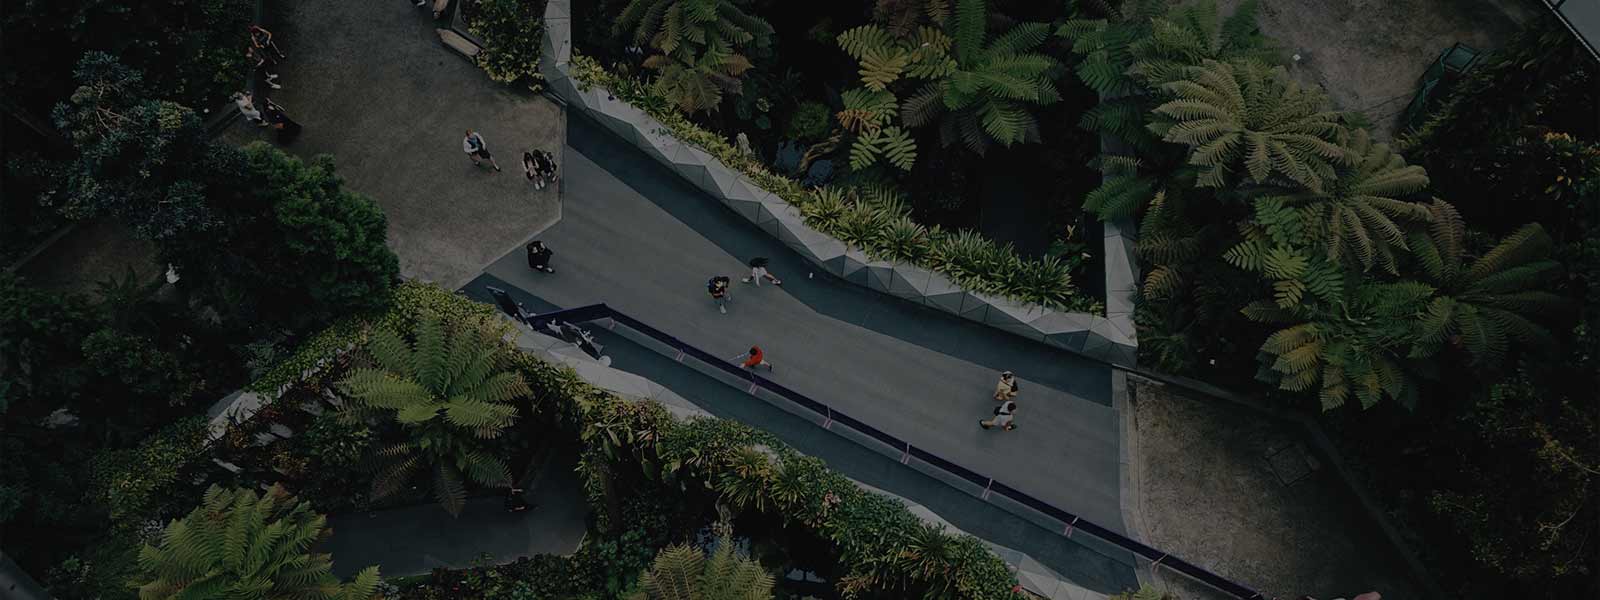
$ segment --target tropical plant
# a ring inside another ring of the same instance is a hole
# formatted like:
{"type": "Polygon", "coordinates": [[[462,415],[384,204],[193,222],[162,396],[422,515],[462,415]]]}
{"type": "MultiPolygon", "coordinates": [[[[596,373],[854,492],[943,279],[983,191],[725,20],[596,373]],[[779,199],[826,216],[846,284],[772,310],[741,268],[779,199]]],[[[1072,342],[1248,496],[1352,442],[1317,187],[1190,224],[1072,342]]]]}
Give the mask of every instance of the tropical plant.
{"type": "Polygon", "coordinates": [[[1406,250],[1404,222],[1428,222],[1431,218],[1429,209],[1424,205],[1399,199],[1427,186],[1429,181],[1422,167],[1406,165],[1404,158],[1390,150],[1386,144],[1373,142],[1365,129],[1355,130],[1346,149],[1354,163],[1336,168],[1336,176],[1328,181],[1321,192],[1305,190],[1288,195],[1287,205],[1300,209],[1300,218],[1308,220],[1314,243],[1322,246],[1330,262],[1356,261],[1363,269],[1371,269],[1375,263],[1391,273],[1397,273],[1395,249],[1406,250]]]}
{"type": "Polygon", "coordinates": [[[654,55],[644,60],[643,67],[658,71],[652,86],[653,92],[670,101],[686,114],[716,110],[721,103],[725,91],[736,92],[741,88],[737,78],[752,67],[748,59],[739,54],[725,55],[709,51],[704,54],[691,57],[687,60],[667,55],[654,55]]]}
{"type": "Polygon", "coordinates": [[[361,570],[350,583],[341,583],[331,572],[331,555],[308,553],[328,536],[325,516],[313,512],[308,502],[299,501],[277,484],[260,495],[249,489],[226,489],[213,485],[206,491],[203,502],[182,519],[172,521],[163,529],[158,546],[144,545],[137,558],[141,572],[138,587],[140,600],[203,598],[229,598],[267,600],[298,598],[313,600],[366,600],[374,598],[380,580],[376,566],[361,570]]]}
{"type": "Polygon", "coordinates": [[[1344,132],[1337,112],[1326,110],[1326,98],[1317,89],[1301,87],[1282,67],[1269,68],[1257,62],[1224,63],[1207,59],[1201,66],[1183,68],[1184,77],[1159,86],[1175,98],[1153,109],[1162,118],[1151,126],[1165,141],[1185,144],[1192,149],[1188,163],[1204,168],[1196,183],[1201,186],[1225,188],[1242,183],[1240,173],[1256,184],[1268,183],[1269,177],[1320,192],[1325,182],[1335,177],[1333,165],[1346,162],[1346,151],[1337,143],[1344,132]]]}
{"type": "Polygon", "coordinates": [[[1560,346],[1549,330],[1536,321],[1550,320],[1571,311],[1569,300],[1542,289],[1561,275],[1561,265],[1551,258],[1553,243],[1540,224],[1525,225],[1469,263],[1466,223],[1452,205],[1437,199],[1426,208],[1432,213],[1432,222],[1427,231],[1411,234],[1412,251],[1426,279],[1440,291],[1430,300],[1418,324],[1417,336],[1421,354],[1435,354],[1445,343],[1465,349],[1476,364],[1487,367],[1499,364],[1513,341],[1535,350],[1552,350],[1560,346]]]}
{"type": "Polygon", "coordinates": [[[500,330],[480,322],[457,323],[458,329],[448,334],[437,316],[427,314],[415,328],[415,344],[409,344],[396,330],[385,328],[372,333],[366,349],[378,367],[356,369],[339,384],[352,398],[345,411],[346,419],[357,420],[376,415],[393,418],[405,431],[406,439],[377,449],[379,465],[371,490],[375,499],[389,496],[425,473],[435,497],[451,515],[460,513],[466,498],[464,478],[486,486],[505,487],[512,483],[506,464],[486,451],[481,441],[498,437],[517,418],[517,407],[507,403],[529,395],[529,387],[519,372],[500,370],[505,346],[500,330]]]}
{"type": "Polygon", "coordinates": [[[1262,367],[1257,376],[1287,391],[1304,392],[1316,391],[1324,411],[1340,407],[1353,394],[1367,409],[1386,397],[1400,402],[1409,409],[1417,405],[1419,390],[1409,362],[1423,357],[1407,353],[1414,320],[1434,289],[1416,282],[1361,285],[1339,301],[1298,304],[1286,308],[1268,301],[1257,301],[1242,311],[1249,318],[1258,322],[1288,324],[1265,339],[1257,358],[1262,367]]]}
{"type": "Polygon", "coordinates": [[[1060,66],[1053,58],[1033,51],[1050,35],[1049,25],[1041,23],[1023,23],[989,40],[986,30],[988,15],[982,0],[958,0],[953,23],[952,46],[954,66],[945,73],[934,77],[902,102],[902,122],[913,128],[939,120],[942,144],[949,146],[959,140],[965,147],[981,155],[995,143],[1005,146],[1039,141],[1038,123],[1031,111],[1034,107],[1049,105],[1060,99],[1053,80],[1060,66]]]}
{"type": "Polygon", "coordinates": [[[755,561],[736,555],[730,540],[723,538],[715,542],[716,549],[708,556],[700,549],[685,545],[674,545],[662,550],[656,557],[649,570],[644,573],[640,582],[643,589],[632,598],[636,600],[764,600],[772,598],[773,578],[755,561]]]}
{"type": "Polygon", "coordinates": [[[950,0],[876,0],[873,9],[873,21],[882,25],[890,34],[898,37],[912,34],[921,25],[930,23],[936,25],[942,24],[948,19],[950,12],[950,0]]]}
{"type": "Polygon", "coordinates": [[[860,64],[858,71],[863,85],[874,91],[884,91],[890,85],[904,76],[920,79],[936,79],[950,75],[957,67],[955,59],[948,54],[953,41],[945,32],[933,27],[923,26],[905,35],[896,35],[876,25],[864,25],[842,32],[837,39],[838,45],[860,64]]]}
{"type": "Polygon", "coordinates": [[[753,62],[739,50],[749,47],[765,49],[773,33],[772,27],[762,19],[744,12],[733,0],[631,0],[618,19],[614,29],[618,35],[631,30],[634,45],[652,47],[660,53],[645,59],[644,66],[659,72],[655,90],[670,100],[686,113],[715,110],[720,103],[724,92],[739,93],[741,86],[738,77],[751,68],[753,62]]]}

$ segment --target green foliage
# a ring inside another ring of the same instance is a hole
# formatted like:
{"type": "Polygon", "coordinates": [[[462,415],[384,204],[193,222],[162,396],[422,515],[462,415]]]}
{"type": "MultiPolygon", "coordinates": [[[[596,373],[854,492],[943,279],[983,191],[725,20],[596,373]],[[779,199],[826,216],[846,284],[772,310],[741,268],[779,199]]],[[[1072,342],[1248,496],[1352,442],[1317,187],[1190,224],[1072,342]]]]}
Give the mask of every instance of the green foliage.
{"type": "Polygon", "coordinates": [[[881,157],[897,168],[906,171],[910,170],[916,158],[916,145],[906,132],[898,127],[888,127],[882,129],[870,130],[858,135],[850,150],[851,168],[858,170],[865,169],[881,157]]]}
{"type": "Polygon", "coordinates": [[[352,422],[377,415],[393,419],[405,432],[405,440],[384,445],[377,452],[379,466],[372,487],[373,498],[384,498],[402,489],[418,477],[426,475],[439,502],[450,514],[458,515],[466,499],[464,479],[495,487],[510,486],[511,476],[504,462],[488,453],[479,441],[498,437],[517,418],[517,408],[509,402],[529,395],[529,387],[518,371],[505,371],[501,353],[506,351],[502,328],[471,322],[451,323],[454,332],[448,332],[436,317],[426,316],[417,326],[411,344],[394,329],[386,328],[373,332],[365,348],[379,368],[358,368],[339,383],[352,398],[344,413],[352,422]]]}
{"type": "Polygon", "coordinates": [[[842,32],[837,39],[839,47],[860,63],[859,73],[863,85],[874,91],[884,91],[892,83],[904,76],[920,79],[934,79],[950,75],[956,68],[955,59],[948,54],[954,40],[942,31],[932,27],[924,26],[903,35],[896,35],[876,25],[864,25],[842,32]]]}
{"type": "Polygon", "coordinates": [[[225,100],[227,94],[241,87],[251,72],[242,49],[249,45],[246,27],[253,15],[249,0],[200,0],[155,4],[131,10],[125,3],[107,0],[23,0],[7,3],[1,16],[6,33],[3,43],[5,56],[29,56],[10,65],[3,79],[13,98],[28,107],[47,107],[71,94],[73,66],[84,54],[98,52],[118,57],[127,65],[147,73],[158,98],[193,107],[210,107],[225,100]]]}
{"type": "Polygon", "coordinates": [[[1429,181],[1422,167],[1406,165],[1403,157],[1390,151],[1386,144],[1372,142],[1366,130],[1356,130],[1346,148],[1354,163],[1348,167],[1337,169],[1336,177],[1328,182],[1322,192],[1304,191],[1289,196],[1287,204],[1301,209],[1300,213],[1313,230],[1312,243],[1323,246],[1329,262],[1356,262],[1365,271],[1377,264],[1392,274],[1398,274],[1395,250],[1407,250],[1404,224],[1430,221],[1432,217],[1424,205],[1403,201],[1403,197],[1427,186],[1429,181]]]}
{"type": "Polygon", "coordinates": [[[1326,100],[1319,91],[1302,87],[1280,67],[1270,69],[1256,62],[1223,63],[1207,59],[1201,66],[1183,68],[1183,77],[1159,86],[1175,98],[1156,107],[1154,112],[1164,118],[1151,126],[1165,141],[1185,144],[1191,148],[1190,164],[1206,168],[1198,182],[1201,186],[1226,187],[1240,183],[1240,174],[1247,175],[1250,182],[1267,183],[1269,176],[1283,179],[1313,191],[1322,191],[1325,182],[1334,177],[1333,166],[1347,161],[1345,152],[1336,142],[1343,133],[1337,114],[1325,108],[1326,100]]]}
{"type": "Polygon", "coordinates": [[[786,134],[788,138],[805,143],[815,142],[827,136],[832,128],[831,115],[826,105],[810,101],[800,103],[791,114],[786,134]]]}
{"type": "Polygon", "coordinates": [[[1543,289],[1561,275],[1561,265],[1551,258],[1553,243],[1540,224],[1528,224],[1468,263],[1465,222],[1451,205],[1437,200],[1428,206],[1433,218],[1427,233],[1412,234],[1415,256],[1427,281],[1438,287],[1441,293],[1430,301],[1417,323],[1418,353],[1435,354],[1447,344],[1465,349],[1479,367],[1492,367],[1502,362],[1513,340],[1538,353],[1560,346],[1555,337],[1539,321],[1555,320],[1571,312],[1571,301],[1543,289]]]}
{"type": "Polygon", "coordinates": [[[174,102],[153,99],[142,73],[122,65],[111,55],[95,52],[84,55],[73,73],[79,86],[68,102],[56,106],[52,114],[54,125],[69,138],[78,153],[71,162],[55,165],[53,177],[60,184],[47,188],[39,202],[57,207],[66,217],[76,220],[108,215],[124,220],[146,236],[161,239],[189,230],[206,229],[214,217],[206,203],[204,169],[215,161],[208,157],[206,137],[200,121],[193,111],[174,102]]]}
{"type": "MultiPolygon", "coordinates": [[[[612,439],[622,441],[608,454],[610,469],[642,469],[644,473],[659,472],[662,480],[705,485],[727,501],[742,497],[744,506],[814,530],[837,548],[839,564],[851,569],[838,583],[841,593],[915,597],[945,589],[949,597],[1010,599],[1015,581],[1004,563],[988,551],[974,538],[927,530],[901,503],[860,489],[813,458],[800,455],[768,434],[731,421],[715,419],[676,420],[654,402],[631,403],[606,395],[583,402],[586,423],[606,423],[606,433],[585,433],[585,440],[612,439]]],[[[579,470],[593,478],[591,468],[579,470]]]]}
{"type": "Polygon", "coordinates": [[[259,496],[252,490],[212,487],[206,491],[202,505],[165,527],[158,546],[145,545],[139,554],[140,577],[137,584],[141,600],[221,597],[264,600],[287,597],[321,600],[367,600],[375,598],[379,579],[377,566],[364,569],[349,583],[341,583],[332,574],[332,556],[307,552],[326,538],[326,517],[313,512],[309,503],[298,501],[280,486],[274,486],[259,496]]]}
{"type": "Polygon", "coordinates": [[[642,591],[634,597],[638,600],[700,600],[714,598],[729,600],[767,600],[772,598],[773,579],[758,563],[734,554],[733,545],[728,539],[718,540],[716,550],[708,557],[701,550],[685,545],[675,545],[662,550],[656,557],[651,567],[641,578],[642,591]]]}
{"type": "Polygon", "coordinates": [[[716,110],[724,91],[738,93],[741,84],[738,78],[753,65],[741,50],[747,48],[763,50],[769,45],[773,30],[769,23],[745,12],[731,0],[632,0],[617,19],[614,30],[619,35],[631,31],[633,45],[653,48],[660,53],[646,59],[643,65],[659,72],[654,91],[669,99],[685,113],[716,110]]]}
{"type": "Polygon", "coordinates": [[[542,88],[544,79],[539,69],[543,31],[542,18],[546,4],[541,1],[515,0],[479,0],[461,5],[464,9],[471,8],[466,23],[469,31],[483,40],[484,46],[476,58],[478,65],[484,69],[493,80],[506,83],[522,83],[537,93],[542,88]]]}
{"type": "MultiPolygon", "coordinates": [[[[868,210],[848,213],[847,190],[806,191],[794,180],[773,173],[758,161],[739,152],[724,139],[695,125],[674,110],[652,107],[660,104],[650,100],[648,87],[612,75],[592,59],[574,54],[571,73],[582,89],[601,85],[621,99],[646,111],[678,139],[701,148],[730,168],[740,171],[754,183],[800,209],[810,225],[827,234],[839,237],[848,229],[862,242],[871,242],[862,250],[882,258],[917,257],[918,265],[939,272],[965,288],[1070,311],[1096,313],[1104,309],[1098,302],[1081,294],[1071,283],[1070,265],[1059,261],[1051,267],[1039,269],[1035,282],[1049,278],[1051,285],[1045,289],[1020,285],[1014,271],[992,269],[957,273],[945,271],[943,262],[934,260],[933,247],[947,234],[930,231],[924,236],[905,235],[907,228],[901,227],[901,234],[892,237],[886,229],[899,222],[903,212],[881,217],[868,210]],[[879,228],[870,230],[864,220],[879,228]]],[[[865,127],[866,123],[886,124],[894,113],[880,122],[866,114],[892,110],[893,96],[860,89],[845,92],[846,107],[855,106],[864,111],[860,116],[838,113],[839,122],[846,127],[865,127]]],[[[1023,265],[1022,258],[1013,256],[1006,265],[1023,265]]]]}
{"type": "Polygon", "coordinates": [[[1042,23],[1023,23],[989,40],[986,33],[987,12],[981,0],[958,0],[953,29],[955,66],[943,74],[926,77],[929,81],[904,101],[902,119],[907,126],[916,127],[939,120],[942,144],[949,146],[959,140],[966,148],[981,155],[994,144],[1005,146],[1039,141],[1039,127],[1031,109],[1055,103],[1060,98],[1053,81],[1060,66],[1054,59],[1034,51],[1049,35],[1049,26],[1042,23]]]}
{"type": "Polygon", "coordinates": [[[232,322],[293,331],[307,331],[324,326],[339,315],[376,310],[387,302],[392,282],[398,277],[398,258],[386,247],[386,218],[372,200],[343,188],[330,157],[322,155],[307,163],[258,141],[231,158],[230,176],[238,177],[224,203],[218,199],[221,221],[215,229],[175,237],[161,244],[162,257],[177,267],[184,287],[232,322]]]}
{"type": "Polygon", "coordinates": [[[121,527],[136,527],[142,520],[155,517],[172,507],[166,504],[171,501],[173,488],[181,483],[180,475],[203,456],[208,438],[207,420],[202,417],[194,417],[177,422],[163,429],[132,450],[106,450],[94,459],[89,470],[90,487],[87,493],[93,501],[106,509],[113,523],[121,527]]]}

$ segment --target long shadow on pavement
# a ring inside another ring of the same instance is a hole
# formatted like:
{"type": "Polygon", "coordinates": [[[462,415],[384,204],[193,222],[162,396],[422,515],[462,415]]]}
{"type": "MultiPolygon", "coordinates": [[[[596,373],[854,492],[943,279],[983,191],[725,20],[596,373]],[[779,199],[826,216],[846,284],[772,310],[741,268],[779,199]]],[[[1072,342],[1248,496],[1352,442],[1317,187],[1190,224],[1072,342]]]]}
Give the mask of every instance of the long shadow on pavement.
{"type": "MultiPolygon", "coordinates": [[[[810,422],[600,327],[589,327],[613,360],[612,367],[645,377],[676,392],[717,417],[733,420],[770,432],[800,452],[822,459],[833,469],[856,480],[920,503],[961,529],[980,538],[1024,552],[1083,587],[1108,594],[1138,587],[1131,555],[1105,543],[1065,538],[920,472],[827,431],[810,422]]],[[[503,288],[530,311],[547,312],[560,308],[487,273],[461,289],[469,298],[493,303],[484,286],[503,288]]]]}
{"type": "Polygon", "coordinates": [[[822,314],[976,364],[999,370],[1010,369],[1029,379],[1102,405],[1111,406],[1109,369],[1075,354],[846,282],[818,269],[774,238],[706,195],[679,176],[608,131],[578,110],[568,111],[568,144],[631,188],[735,257],[769,256],[772,273],[783,278],[798,278],[816,272],[815,285],[785,287],[786,292],[822,314]]]}

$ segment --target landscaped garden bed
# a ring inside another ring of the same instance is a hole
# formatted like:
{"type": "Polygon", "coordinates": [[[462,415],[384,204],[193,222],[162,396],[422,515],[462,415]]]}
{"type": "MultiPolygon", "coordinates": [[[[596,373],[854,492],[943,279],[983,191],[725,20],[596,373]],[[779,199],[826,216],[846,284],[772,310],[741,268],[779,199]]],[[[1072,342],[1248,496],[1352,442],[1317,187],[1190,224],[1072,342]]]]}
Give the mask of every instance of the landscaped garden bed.
{"type": "Polygon", "coordinates": [[[543,76],[540,67],[545,2],[541,0],[458,0],[456,4],[458,12],[457,16],[475,42],[482,46],[475,58],[477,63],[493,80],[504,83],[522,85],[535,92],[543,88],[543,76]]]}

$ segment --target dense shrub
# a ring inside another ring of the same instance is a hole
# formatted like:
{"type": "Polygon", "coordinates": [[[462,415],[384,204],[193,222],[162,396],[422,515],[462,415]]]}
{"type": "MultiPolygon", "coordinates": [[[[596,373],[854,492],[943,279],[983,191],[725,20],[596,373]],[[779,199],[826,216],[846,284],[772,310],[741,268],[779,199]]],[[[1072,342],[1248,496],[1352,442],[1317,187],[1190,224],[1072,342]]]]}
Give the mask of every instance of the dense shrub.
{"type": "Polygon", "coordinates": [[[257,327],[264,331],[285,330],[302,332],[325,326],[337,316],[375,310],[385,305],[393,281],[398,277],[398,258],[386,247],[386,219],[374,201],[343,188],[330,156],[319,156],[306,163],[259,141],[228,159],[239,181],[224,197],[215,189],[212,200],[221,214],[217,227],[164,242],[160,247],[164,260],[177,266],[181,285],[232,322],[257,327]]]}
{"type": "Polygon", "coordinates": [[[832,128],[832,114],[826,105],[815,102],[801,102],[794,110],[789,119],[787,134],[789,138],[800,142],[809,143],[817,141],[828,135],[832,128]]]}
{"type": "Polygon", "coordinates": [[[542,90],[544,77],[539,70],[543,32],[542,18],[545,8],[544,0],[471,0],[459,3],[469,31],[481,39],[485,45],[475,59],[494,81],[521,84],[536,92],[542,90]]]}

